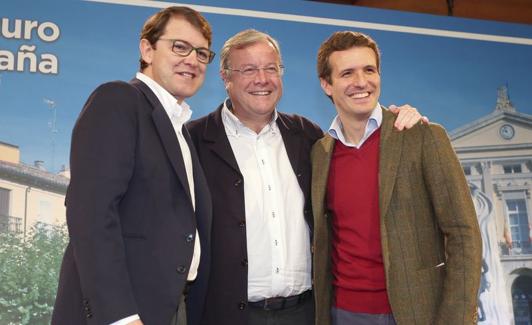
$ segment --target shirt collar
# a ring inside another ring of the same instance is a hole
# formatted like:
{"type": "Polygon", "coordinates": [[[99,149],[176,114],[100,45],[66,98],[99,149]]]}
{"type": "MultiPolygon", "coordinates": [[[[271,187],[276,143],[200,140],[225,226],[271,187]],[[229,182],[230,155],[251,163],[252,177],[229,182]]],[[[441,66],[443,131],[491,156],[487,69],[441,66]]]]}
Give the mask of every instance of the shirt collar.
{"type": "Polygon", "coordinates": [[[343,131],[343,126],[340,119],[338,115],[335,116],[328,131],[329,135],[335,139],[339,140],[339,141],[346,146],[359,148],[366,139],[376,130],[381,126],[383,117],[382,110],[379,103],[377,103],[370,116],[367,122],[363,137],[357,145],[346,141],[343,131]]]}
{"type": "MultiPolygon", "coordinates": [[[[228,97],[224,102],[222,110],[222,118],[225,129],[233,135],[237,135],[242,132],[257,134],[250,129],[240,121],[238,117],[232,112],[232,105],[231,101],[228,97]]],[[[277,124],[275,123],[278,117],[278,112],[275,110],[271,120],[260,132],[259,135],[263,134],[269,131],[273,131],[274,132],[278,130],[277,124]]]]}
{"type": "Polygon", "coordinates": [[[176,101],[178,100],[164,88],[155,81],[146,75],[140,72],[137,72],[135,77],[143,82],[151,89],[158,99],[172,122],[172,123],[176,123],[181,125],[187,122],[191,118],[192,112],[189,105],[184,101],[180,104],[176,101]]]}

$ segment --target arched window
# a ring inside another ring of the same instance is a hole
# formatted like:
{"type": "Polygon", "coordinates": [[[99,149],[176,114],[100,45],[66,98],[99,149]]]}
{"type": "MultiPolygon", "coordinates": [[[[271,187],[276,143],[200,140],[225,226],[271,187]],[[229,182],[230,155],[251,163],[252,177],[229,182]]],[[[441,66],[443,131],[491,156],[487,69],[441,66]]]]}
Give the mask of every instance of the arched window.
{"type": "Polygon", "coordinates": [[[513,308],[515,323],[515,325],[530,325],[532,320],[531,315],[532,317],[532,277],[525,275],[519,275],[514,281],[512,285],[512,292],[513,308]]]}

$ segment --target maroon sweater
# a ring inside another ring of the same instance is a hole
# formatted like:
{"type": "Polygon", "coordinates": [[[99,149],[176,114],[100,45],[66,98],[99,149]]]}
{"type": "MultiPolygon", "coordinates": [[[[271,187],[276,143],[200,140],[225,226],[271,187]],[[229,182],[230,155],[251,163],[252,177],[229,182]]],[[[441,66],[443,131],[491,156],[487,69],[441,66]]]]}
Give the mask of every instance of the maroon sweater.
{"type": "Polygon", "coordinates": [[[359,149],[347,147],[337,140],[334,149],[329,172],[327,198],[327,207],[332,213],[332,229],[333,233],[332,248],[332,260],[333,284],[335,288],[335,299],[336,307],[353,312],[376,314],[392,313],[387,296],[385,275],[382,256],[380,228],[379,193],[378,180],[380,132],[380,127],[366,141],[359,149]]]}

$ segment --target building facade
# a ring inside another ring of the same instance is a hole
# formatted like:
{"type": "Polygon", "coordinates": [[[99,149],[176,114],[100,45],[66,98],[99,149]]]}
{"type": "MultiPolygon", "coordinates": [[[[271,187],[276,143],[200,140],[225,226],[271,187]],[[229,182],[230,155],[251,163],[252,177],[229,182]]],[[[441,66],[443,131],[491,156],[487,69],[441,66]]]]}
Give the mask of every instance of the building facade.
{"type": "Polygon", "coordinates": [[[45,226],[50,225],[61,225],[65,223],[66,218],[64,201],[69,179],[63,174],[54,174],[44,170],[42,162],[37,161],[33,166],[20,163],[20,152],[18,146],[0,142],[0,233],[13,232],[28,234],[37,223],[45,226]]]}
{"type": "MultiPolygon", "coordinates": [[[[489,263],[489,253],[496,257],[498,261],[491,266],[487,263],[483,266],[483,283],[481,283],[481,298],[483,289],[488,294],[490,289],[496,292],[496,285],[500,284],[511,316],[517,325],[531,324],[532,288],[532,275],[531,214],[532,202],[530,193],[532,186],[532,115],[519,113],[509,100],[506,86],[498,89],[498,96],[495,110],[490,114],[461,127],[450,133],[451,140],[473,192],[478,192],[476,203],[484,199],[484,203],[477,204],[477,211],[484,241],[484,260],[489,263]],[[501,277],[492,276],[489,280],[484,275],[489,267],[494,268],[494,274],[501,277]]],[[[504,313],[505,306],[497,306],[504,313]]]]}

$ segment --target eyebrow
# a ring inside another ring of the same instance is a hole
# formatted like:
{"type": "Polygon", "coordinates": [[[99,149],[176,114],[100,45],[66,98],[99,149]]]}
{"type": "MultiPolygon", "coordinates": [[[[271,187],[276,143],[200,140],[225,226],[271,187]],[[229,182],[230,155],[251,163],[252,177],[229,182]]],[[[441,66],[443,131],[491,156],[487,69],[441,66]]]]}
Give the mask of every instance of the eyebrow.
{"type": "Polygon", "coordinates": [[[347,69],[340,70],[339,73],[340,75],[345,73],[348,72],[352,72],[356,69],[354,68],[345,68],[347,69]]]}
{"type": "MultiPolygon", "coordinates": [[[[339,70],[339,74],[342,74],[346,72],[352,72],[358,68],[355,67],[352,67],[344,69],[340,71],[339,70]]],[[[370,68],[378,70],[377,66],[372,64],[369,64],[364,66],[360,69],[366,69],[370,68]]]]}
{"type": "Polygon", "coordinates": [[[189,41],[185,40],[181,38],[165,37],[160,37],[159,39],[165,40],[178,41],[183,42],[192,45],[194,47],[198,48],[202,48],[209,49],[209,48],[208,44],[207,46],[200,45],[202,46],[197,46],[193,44],[189,41]]]}
{"type": "Polygon", "coordinates": [[[249,67],[247,66],[260,67],[258,66],[266,67],[279,65],[282,63],[273,62],[262,65],[260,65],[253,63],[246,63],[241,65],[241,67],[249,67]]]}

